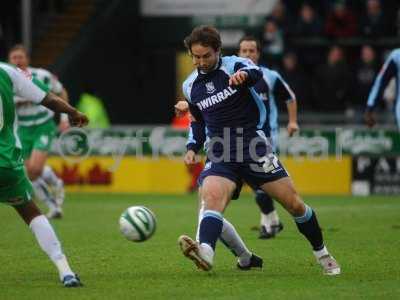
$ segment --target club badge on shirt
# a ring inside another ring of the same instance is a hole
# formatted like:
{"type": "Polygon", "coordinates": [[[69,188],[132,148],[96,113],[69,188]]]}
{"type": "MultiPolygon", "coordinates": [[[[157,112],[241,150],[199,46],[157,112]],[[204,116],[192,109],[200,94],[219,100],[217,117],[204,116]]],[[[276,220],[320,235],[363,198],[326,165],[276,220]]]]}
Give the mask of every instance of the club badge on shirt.
{"type": "Polygon", "coordinates": [[[204,85],[206,85],[207,93],[210,94],[214,93],[216,90],[215,86],[214,86],[213,82],[208,82],[204,85]]]}

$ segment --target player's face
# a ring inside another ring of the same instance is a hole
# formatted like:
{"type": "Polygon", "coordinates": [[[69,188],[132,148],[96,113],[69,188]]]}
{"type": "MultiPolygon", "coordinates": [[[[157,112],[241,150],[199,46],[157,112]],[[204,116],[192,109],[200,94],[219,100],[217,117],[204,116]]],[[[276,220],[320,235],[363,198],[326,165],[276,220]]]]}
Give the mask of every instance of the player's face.
{"type": "Polygon", "coordinates": [[[21,50],[15,50],[9,53],[9,63],[10,63],[24,70],[25,69],[28,67],[29,63],[28,57],[25,51],[21,50]]]}
{"type": "Polygon", "coordinates": [[[239,46],[239,51],[238,55],[241,57],[246,58],[248,58],[253,61],[254,64],[258,64],[260,54],[257,48],[257,43],[254,41],[247,41],[245,40],[241,42],[239,46]]]}
{"type": "Polygon", "coordinates": [[[220,51],[216,51],[211,47],[207,46],[203,46],[200,44],[195,44],[191,46],[191,55],[193,60],[193,64],[202,71],[206,73],[212,71],[217,63],[219,57],[220,51]]]}

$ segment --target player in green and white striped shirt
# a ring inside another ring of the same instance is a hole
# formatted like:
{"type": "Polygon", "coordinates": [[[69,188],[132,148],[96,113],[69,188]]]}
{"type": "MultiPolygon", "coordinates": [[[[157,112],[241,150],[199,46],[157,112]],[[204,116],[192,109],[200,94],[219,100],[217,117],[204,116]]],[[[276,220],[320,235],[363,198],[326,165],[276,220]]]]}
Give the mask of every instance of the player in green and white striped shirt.
{"type": "MultiPolygon", "coordinates": [[[[56,125],[53,119],[55,114],[45,107],[27,100],[21,97],[15,96],[14,100],[16,104],[18,120],[18,132],[22,145],[23,151],[23,155],[29,178],[32,180],[36,197],[45,202],[49,208],[49,213],[46,215],[50,218],[58,218],[62,217],[62,205],[64,201],[64,188],[63,181],[57,177],[50,166],[46,165],[46,161],[51,147],[52,141],[56,135],[57,131],[56,125]]],[[[31,75],[45,84],[49,90],[58,95],[64,100],[68,102],[68,95],[65,89],[55,76],[47,70],[38,68],[33,68],[29,67],[29,57],[26,49],[21,45],[16,45],[9,50],[9,62],[15,65],[23,71],[31,75]]],[[[60,122],[60,129],[64,130],[68,128],[68,119],[63,115],[60,122]]]]}
{"type": "Polygon", "coordinates": [[[14,101],[13,97],[16,95],[25,98],[34,103],[40,104],[49,108],[53,111],[67,113],[72,124],[76,126],[85,126],[88,122],[87,117],[65,102],[60,97],[48,92],[46,87],[38,81],[28,79],[22,72],[10,65],[0,62],[0,202],[8,204],[14,207],[18,213],[33,232],[40,246],[53,262],[58,269],[60,278],[65,287],[75,287],[81,285],[79,278],[71,269],[63,252],[59,241],[52,227],[46,217],[44,217],[35,203],[31,201],[32,187],[25,171],[21,143],[17,131],[17,120],[14,101]]]}

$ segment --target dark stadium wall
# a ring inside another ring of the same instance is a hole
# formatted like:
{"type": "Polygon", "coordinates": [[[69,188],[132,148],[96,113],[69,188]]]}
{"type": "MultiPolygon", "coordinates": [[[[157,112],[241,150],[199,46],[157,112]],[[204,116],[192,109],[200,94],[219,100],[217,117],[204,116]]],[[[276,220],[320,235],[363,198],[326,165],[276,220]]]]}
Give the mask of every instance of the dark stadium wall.
{"type": "Polygon", "coordinates": [[[103,5],[103,6],[70,47],[54,66],[54,70],[59,76],[69,90],[72,102],[76,104],[82,92],[94,93],[103,100],[113,124],[169,124],[173,116],[173,105],[175,101],[175,59],[176,49],[163,42],[163,38],[169,34],[163,34],[164,27],[154,26],[150,29],[147,28],[147,23],[140,18],[136,1],[112,1],[103,5]]]}

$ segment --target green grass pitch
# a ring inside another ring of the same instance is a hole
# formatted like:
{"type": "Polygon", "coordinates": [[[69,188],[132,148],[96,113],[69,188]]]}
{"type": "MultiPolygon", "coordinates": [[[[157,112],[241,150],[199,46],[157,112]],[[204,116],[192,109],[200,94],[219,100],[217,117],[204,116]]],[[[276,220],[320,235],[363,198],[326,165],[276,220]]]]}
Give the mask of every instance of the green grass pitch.
{"type": "Polygon", "coordinates": [[[293,222],[286,212],[278,208],[285,226],[284,231],[275,239],[266,241],[257,239],[257,233],[249,229],[258,223],[259,217],[255,202],[249,195],[231,203],[225,215],[234,225],[252,250],[264,258],[265,268],[261,271],[240,271],[236,269],[236,259],[219,242],[214,270],[209,273],[198,271],[192,263],[181,255],[177,245],[178,235],[185,233],[193,236],[197,222],[196,211],[197,205],[196,196],[115,195],[69,194],[65,206],[65,219],[52,222],[74,269],[79,273],[85,286],[78,289],[65,289],[58,281],[56,270],[36,244],[34,237],[12,209],[4,205],[0,206],[0,261],[0,299],[192,299],[395,299],[400,299],[400,197],[306,197],[306,202],[313,206],[317,212],[328,248],[342,266],[342,275],[335,277],[323,276],[313,257],[309,245],[297,231],[293,222]],[[130,205],[145,205],[155,212],[158,221],[156,234],[148,241],[141,243],[128,242],[118,231],[118,218],[122,211],[130,205]]]}

